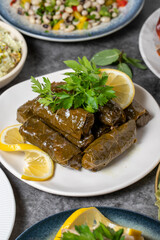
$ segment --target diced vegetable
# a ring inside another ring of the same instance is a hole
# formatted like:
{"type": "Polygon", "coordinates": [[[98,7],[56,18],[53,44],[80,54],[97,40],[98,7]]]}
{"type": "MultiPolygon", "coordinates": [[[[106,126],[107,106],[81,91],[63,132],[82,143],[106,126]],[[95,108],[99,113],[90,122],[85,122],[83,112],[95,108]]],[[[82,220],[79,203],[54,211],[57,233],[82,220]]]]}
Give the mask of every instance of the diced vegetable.
{"type": "Polygon", "coordinates": [[[125,7],[127,5],[128,1],[126,0],[116,0],[118,7],[125,7]]]}

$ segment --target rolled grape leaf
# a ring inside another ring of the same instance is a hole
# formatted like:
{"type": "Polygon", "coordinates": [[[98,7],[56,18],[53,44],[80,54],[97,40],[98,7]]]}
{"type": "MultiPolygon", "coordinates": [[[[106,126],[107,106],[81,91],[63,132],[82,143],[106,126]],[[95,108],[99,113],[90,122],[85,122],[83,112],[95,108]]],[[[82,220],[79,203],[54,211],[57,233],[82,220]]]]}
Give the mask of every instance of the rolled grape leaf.
{"type": "Polygon", "coordinates": [[[73,168],[78,169],[81,167],[81,152],[79,148],[74,145],[64,138],[61,134],[50,128],[39,119],[36,117],[32,117],[26,121],[20,128],[20,133],[23,137],[25,141],[27,141],[43,150],[45,152],[50,156],[53,161],[65,166],[69,166],[73,168]]]}
{"type": "Polygon", "coordinates": [[[33,109],[33,113],[34,115],[43,119],[47,125],[54,129],[59,130],[66,133],[79,140],[84,136],[88,136],[90,135],[90,131],[93,125],[94,121],[94,115],[81,108],[75,109],[58,109],[55,113],[50,109],[52,108],[42,105],[37,100],[34,104],[33,109]]]}
{"type": "Polygon", "coordinates": [[[133,100],[133,101],[125,110],[125,112],[127,120],[129,120],[134,119],[136,122],[137,127],[142,127],[144,126],[151,120],[151,116],[147,110],[143,107],[135,100],[133,100]]]}
{"type": "Polygon", "coordinates": [[[113,126],[121,124],[125,122],[126,121],[126,117],[124,112],[122,108],[115,102],[113,100],[109,100],[104,106],[100,106],[99,111],[99,120],[104,124],[108,126],[113,126]]]}
{"type": "Polygon", "coordinates": [[[108,133],[104,134],[93,142],[85,149],[83,158],[82,159],[82,166],[87,169],[94,171],[97,171],[105,167],[114,159],[120,155],[132,145],[136,140],[136,125],[134,120],[130,120],[130,121],[113,130],[108,133]]]}

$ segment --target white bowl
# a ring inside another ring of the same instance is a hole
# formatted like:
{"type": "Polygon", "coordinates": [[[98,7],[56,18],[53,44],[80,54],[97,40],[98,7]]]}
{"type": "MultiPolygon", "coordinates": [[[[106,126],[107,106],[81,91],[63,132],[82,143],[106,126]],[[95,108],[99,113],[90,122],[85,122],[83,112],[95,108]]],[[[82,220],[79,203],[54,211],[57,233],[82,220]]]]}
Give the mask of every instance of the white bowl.
{"type": "Polygon", "coordinates": [[[27,55],[27,45],[25,40],[21,33],[18,32],[18,31],[8,24],[4,23],[5,22],[0,21],[0,27],[1,27],[9,32],[11,35],[12,36],[19,41],[21,46],[22,54],[21,58],[19,62],[16,66],[15,68],[14,68],[7,74],[2,77],[0,77],[0,88],[4,87],[6,85],[12,81],[20,72],[22,69],[26,59],[27,55]]]}

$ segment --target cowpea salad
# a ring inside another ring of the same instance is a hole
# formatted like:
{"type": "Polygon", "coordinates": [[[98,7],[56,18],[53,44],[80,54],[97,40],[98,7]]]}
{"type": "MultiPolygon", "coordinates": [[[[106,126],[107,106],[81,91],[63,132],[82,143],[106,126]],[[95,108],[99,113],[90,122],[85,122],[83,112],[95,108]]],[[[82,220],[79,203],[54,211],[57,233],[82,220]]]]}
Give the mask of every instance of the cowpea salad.
{"type": "Polygon", "coordinates": [[[121,11],[122,7],[126,7],[128,0],[12,0],[10,5],[16,8],[18,14],[27,17],[29,22],[33,24],[37,24],[42,26],[46,31],[57,30],[61,30],[65,32],[71,32],[77,30],[89,29],[94,27],[102,23],[108,23],[114,18],[118,17],[121,11]]]}

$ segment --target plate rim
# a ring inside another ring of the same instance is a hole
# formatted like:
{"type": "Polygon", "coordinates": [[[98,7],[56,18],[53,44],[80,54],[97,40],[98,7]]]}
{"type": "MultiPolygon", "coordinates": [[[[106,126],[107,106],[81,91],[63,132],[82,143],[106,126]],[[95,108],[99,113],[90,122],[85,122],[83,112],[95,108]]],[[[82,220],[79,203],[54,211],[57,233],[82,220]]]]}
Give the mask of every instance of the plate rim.
{"type": "MultiPolygon", "coordinates": [[[[42,185],[38,185],[37,182],[24,180],[22,179],[21,178],[20,174],[17,174],[16,170],[5,161],[0,154],[0,161],[6,169],[7,169],[15,176],[20,180],[33,187],[42,191],[57,195],[75,197],[85,197],[98,196],[111,193],[120,190],[129,186],[135,183],[143,178],[147,175],[158,165],[159,161],[159,155],[157,152],[157,158],[148,170],[149,171],[142,172],[142,174],[140,174],[132,179],[132,181],[127,182],[112,188],[113,189],[108,190],[104,189],[102,192],[102,190],[98,191],[92,191],[88,193],[86,192],[74,192],[70,191],[67,192],[63,190],[58,190],[52,189],[42,185]]],[[[159,110],[157,114],[160,116],[160,108],[158,104],[152,95],[145,89],[139,85],[135,83],[134,83],[136,87],[140,88],[140,90],[150,95],[150,96],[154,101],[159,110]]],[[[26,80],[26,81],[19,83],[16,84],[9,88],[0,95],[0,100],[6,92],[13,88],[19,86],[17,85],[22,85],[31,80],[26,80]]],[[[55,73],[59,74],[63,74],[65,72],[69,70],[70,69],[64,69],[62,70],[50,73],[51,74],[55,74],[55,73]]],[[[47,75],[38,76],[40,77],[48,75],[47,76],[50,74],[45,74],[47,75]]]]}
{"type": "Polygon", "coordinates": [[[140,4],[138,11],[127,21],[122,25],[114,29],[107,32],[104,32],[100,34],[96,34],[95,36],[87,36],[76,38],[76,37],[72,39],[73,38],[60,38],[52,37],[42,36],[38,34],[29,32],[23,29],[23,27],[21,28],[18,27],[13,25],[11,21],[5,20],[7,19],[3,16],[2,15],[0,11],[0,19],[16,28],[17,30],[26,35],[37,39],[49,41],[58,42],[78,42],[92,40],[97,39],[102,37],[107,36],[117,31],[118,31],[126,26],[134,20],[139,14],[142,10],[144,6],[145,2],[145,0],[139,0],[141,1],[140,4]]]}
{"type": "Polygon", "coordinates": [[[159,8],[153,12],[145,21],[143,24],[143,25],[140,31],[139,38],[138,43],[139,41],[139,50],[143,59],[145,63],[152,73],[156,75],[159,79],[160,77],[160,73],[155,69],[154,68],[150,63],[147,58],[144,52],[143,47],[142,39],[142,35],[146,27],[146,23],[147,23],[151,20],[155,13],[159,12],[158,11],[160,12],[160,8],[159,8]]]}
{"type": "MultiPolygon", "coordinates": [[[[101,211],[102,210],[104,209],[114,211],[127,212],[127,213],[132,215],[133,214],[137,216],[138,214],[138,217],[142,217],[156,223],[160,225],[160,221],[158,221],[158,220],[144,214],[136,212],[132,210],[127,210],[129,209],[114,207],[108,206],[91,206],[93,207],[94,207],[101,211]]],[[[73,209],[65,210],[51,215],[37,222],[28,228],[19,235],[15,240],[21,240],[21,236],[22,238],[24,233],[25,234],[33,228],[44,222],[45,222],[54,217],[60,216],[60,215],[71,212],[71,214],[75,211],[81,208],[75,208],[73,209]]],[[[85,206],[85,208],[87,208],[92,207],[90,206],[85,206]]]]}
{"type": "Polygon", "coordinates": [[[10,237],[13,230],[15,224],[16,214],[16,203],[14,194],[13,189],[9,180],[7,176],[4,171],[3,171],[1,167],[0,168],[0,175],[1,173],[6,180],[10,189],[11,194],[12,196],[13,210],[13,215],[12,222],[10,228],[10,230],[8,232],[7,239],[9,239],[9,237],[10,237]]]}

